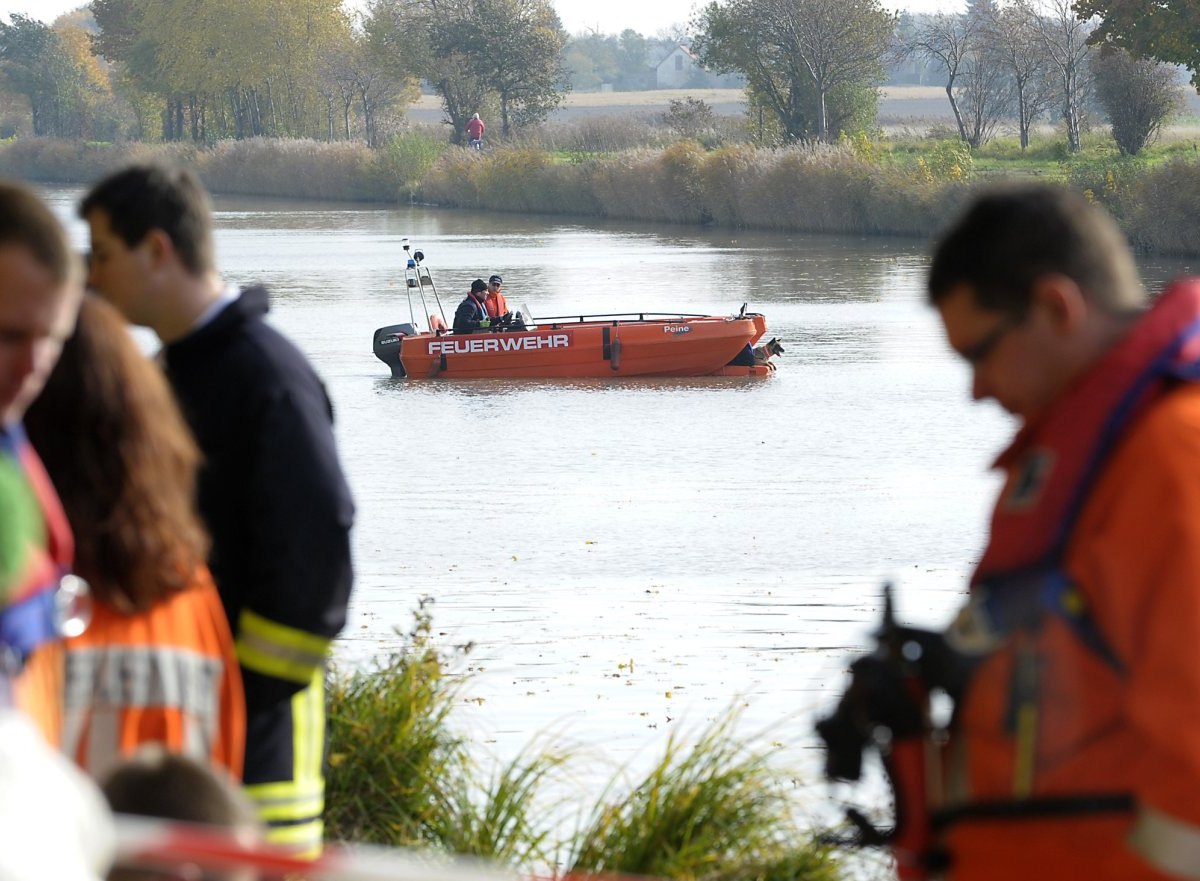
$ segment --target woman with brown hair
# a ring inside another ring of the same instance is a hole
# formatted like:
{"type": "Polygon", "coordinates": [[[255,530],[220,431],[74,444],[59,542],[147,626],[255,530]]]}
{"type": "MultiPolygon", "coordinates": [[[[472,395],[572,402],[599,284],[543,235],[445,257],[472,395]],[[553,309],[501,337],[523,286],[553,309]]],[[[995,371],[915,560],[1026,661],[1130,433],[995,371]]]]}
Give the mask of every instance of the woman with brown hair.
{"type": "Polygon", "coordinates": [[[77,326],[42,394],[25,416],[26,429],[61,497],[76,540],[75,572],[89,582],[96,602],[91,625],[83,635],[67,641],[63,749],[94,776],[147,742],[161,742],[170,749],[226,767],[240,779],[245,735],[244,701],[233,643],[220,600],[205,563],[208,540],[195,509],[195,478],[200,456],[161,371],[140,352],[118,313],[103,301],[86,296],[77,326]]]}

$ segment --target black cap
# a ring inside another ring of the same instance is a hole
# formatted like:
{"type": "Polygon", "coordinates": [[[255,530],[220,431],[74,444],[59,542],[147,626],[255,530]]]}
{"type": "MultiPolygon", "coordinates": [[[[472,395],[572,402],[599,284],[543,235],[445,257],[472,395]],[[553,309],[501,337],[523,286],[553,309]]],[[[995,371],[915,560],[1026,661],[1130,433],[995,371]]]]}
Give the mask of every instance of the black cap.
{"type": "Polygon", "coordinates": [[[472,282],[471,287],[471,293],[477,293],[486,290],[487,286],[482,279],[477,279],[472,282]]]}
{"type": "Polygon", "coordinates": [[[498,274],[494,274],[488,279],[489,283],[502,283],[502,277],[498,274]]]}

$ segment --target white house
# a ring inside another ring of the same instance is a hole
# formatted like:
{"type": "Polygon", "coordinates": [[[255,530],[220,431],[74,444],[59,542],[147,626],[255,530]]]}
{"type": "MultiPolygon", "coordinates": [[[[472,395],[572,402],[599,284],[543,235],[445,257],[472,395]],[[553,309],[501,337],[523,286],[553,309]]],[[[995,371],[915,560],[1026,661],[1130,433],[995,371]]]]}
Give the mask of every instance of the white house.
{"type": "Polygon", "coordinates": [[[696,69],[700,66],[697,57],[688,46],[678,45],[655,67],[656,88],[679,88],[686,84],[696,69]]]}

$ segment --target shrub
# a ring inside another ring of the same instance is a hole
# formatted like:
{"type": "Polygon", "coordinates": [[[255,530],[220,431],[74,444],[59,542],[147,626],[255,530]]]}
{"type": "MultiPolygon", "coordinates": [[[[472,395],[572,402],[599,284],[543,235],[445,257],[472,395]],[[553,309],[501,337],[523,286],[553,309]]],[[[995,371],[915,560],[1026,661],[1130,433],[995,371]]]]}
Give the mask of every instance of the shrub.
{"type": "Polygon", "coordinates": [[[330,768],[326,791],[326,836],[331,839],[397,846],[433,842],[447,824],[438,807],[452,801],[446,781],[462,779],[466,756],[462,739],[450,730],[447,720],[459,696],[460,681],[446,676],[450,657],[444,657],[433,644],[428,600],[422,600],[406,645],[372,669],[343,673],[333,669],[327,680],[328,751],[330,768]]]}
{"type": "Polygon", "coordinates": [[[410,195],[416,190],[440,156],[449,148],[444,138],[440,138],[422,130],[410,130],[393,136],[382,149],[373,156],[373,173],[379,181],[382,192],[392,196],[410,195]]]}
{"type": "Polygon", "coordinates": [[[788,794],[781,784],[786,777],[770,767],[766,754],[733,737],[732,728],[738,714],[732,712],[700,734],[697,744],[686,752],[675,733],[669,739],[663,757],[630,792],[604,792],[568,856],[569,871],[625,873],[693,881],[724,881],[734,879],[788,878],[794,881],[834,881],[838,876],[837,865],[828,849],[815,845],[794,820],[788,794]]]}

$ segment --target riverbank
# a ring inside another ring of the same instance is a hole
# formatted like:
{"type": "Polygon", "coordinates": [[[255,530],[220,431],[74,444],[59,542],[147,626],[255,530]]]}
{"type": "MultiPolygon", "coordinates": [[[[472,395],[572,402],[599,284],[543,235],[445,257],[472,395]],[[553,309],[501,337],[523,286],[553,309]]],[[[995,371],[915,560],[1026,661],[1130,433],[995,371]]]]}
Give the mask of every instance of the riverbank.
{"type": "Polygon", "coordinates": [[[1143,253],[1200,256],[1200,167],[1194,149],[1176,151],[1157,162],[1098,153],[1030,166],[1026,155],[988,165],[987,174],[977,173],[975,156],[958,141],[922,140],[903,153],[863,137],[844,140],[842,144],[764,148],[740,144],[707,149],[696,140],[678,140],[664,147],[592,151],[510,146],[480,153],[448,147],[430,134],[419,130],[397,137],[381,151],[352,143],[258,140],[221,142],[209,149],[180,145],[96,145],[41,139],[19,139],[0,147],[0,175],[35,181],[86,184],[126,162],[162,159],[191,165],[215,193],[357,201],[408,202],[491,211],[531,212],[631,220],[715,225],[721,227],[855,235],[932,236],[977,187],[1010,177],[1053,176],[1108,207],[1137,250],[1143,253]]]}

